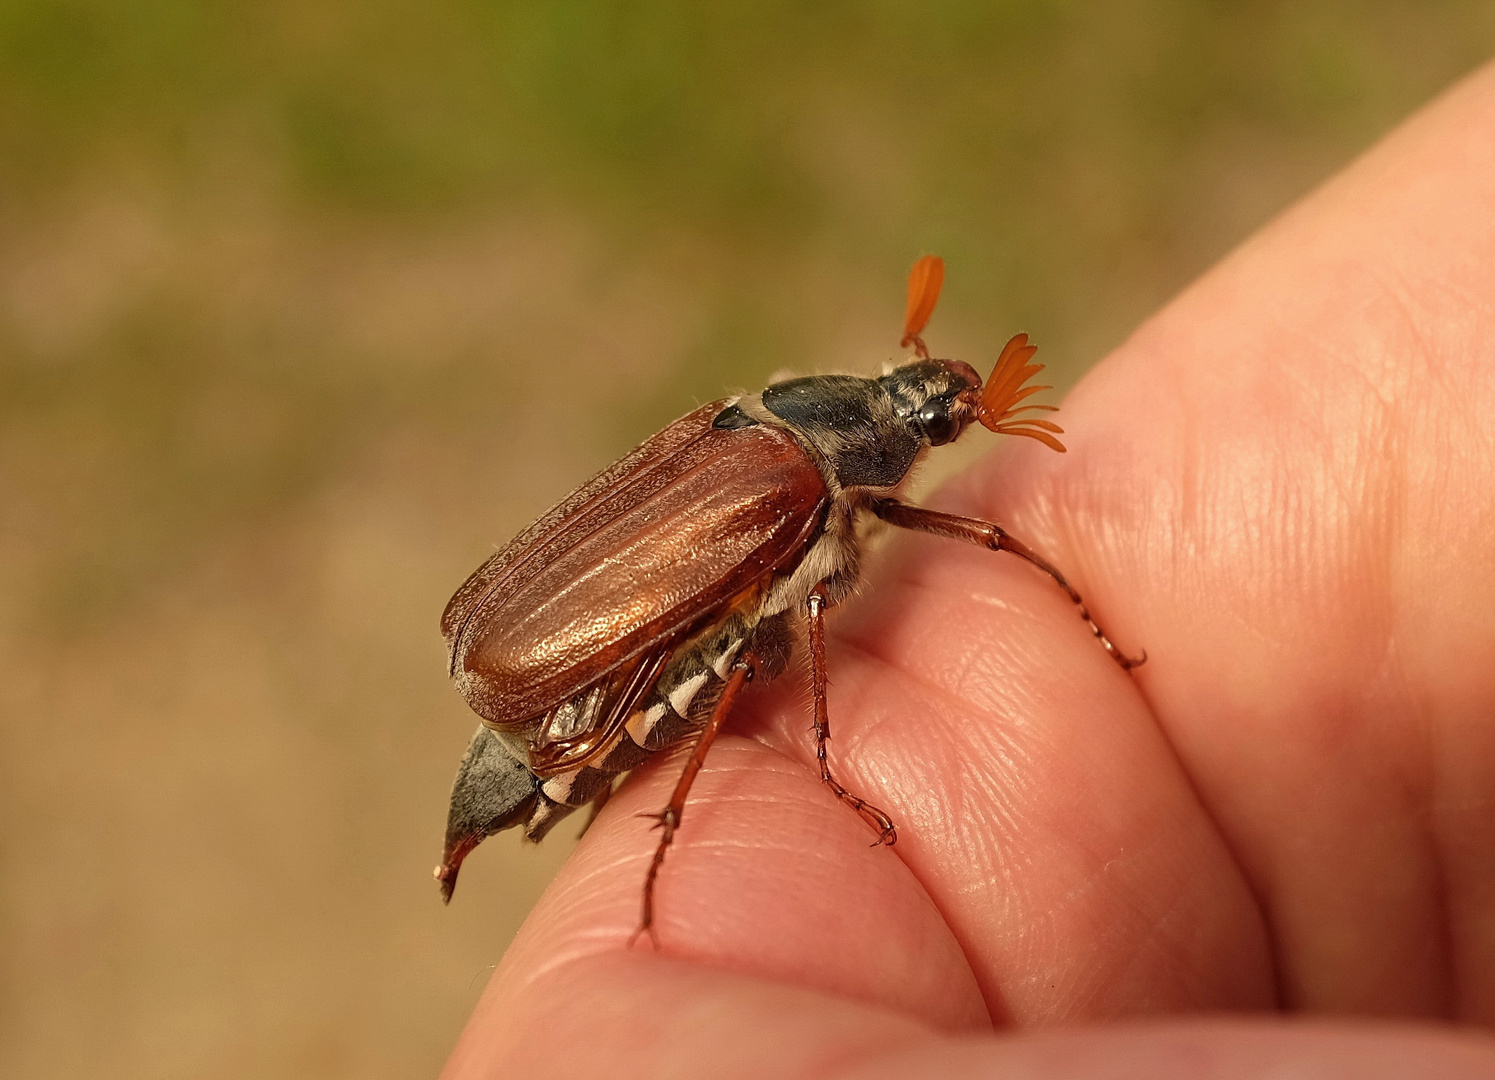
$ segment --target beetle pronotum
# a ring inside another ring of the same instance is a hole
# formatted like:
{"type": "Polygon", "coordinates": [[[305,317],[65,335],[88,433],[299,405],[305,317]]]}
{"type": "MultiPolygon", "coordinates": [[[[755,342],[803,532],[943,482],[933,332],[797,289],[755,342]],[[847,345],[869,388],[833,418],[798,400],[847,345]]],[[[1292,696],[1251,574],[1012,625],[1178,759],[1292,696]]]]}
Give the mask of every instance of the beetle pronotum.
{"type": "Polygon", "coordinates": [[[444,855],[435,875],[449,901],[463,858],[486,836],[518,825],[535,841],[572,810],[606,800],[617,777],[659,751],[686,742],[693,744],[674,794],[656,819],[661,833],[644,881],[640,932],[653,933],[655,880],[681,819],[689,789],[737,694],[750,679],[770,680],[784,670],[794,641],[808,639],[817,758],[822,781],[877,831],[878,843],[894,844],[897,830],[888,815],[844,788],[828,767],[824,611],[848,596],[859,576],[862,525],[872,519],[1013,553],[1045,572],[1065,591],[1100,644],[1125,669],[1140,663],[1119,652],[1062,573],[993,522],[925,510],[898,498],[915,465],[929,448],[954,441],[973,420],[996,432],[1033,438],[1062,453],[1058,424],[1023,414],[1056,407],[1022,403],[1046,387],[1024,385],[1041,370],[1023,333],[1009,340],[986,383],[964,362],[932,358],[921,337],[943,283],[943,261],[927,255],[911,271],[903,343],[915,357],[875,379],[836,375],[792,379],[695,409],[587,482],[490,558],[455,592],[442,617],[453,679],[482,722],[471,741],[453,787],[444,855]]]}

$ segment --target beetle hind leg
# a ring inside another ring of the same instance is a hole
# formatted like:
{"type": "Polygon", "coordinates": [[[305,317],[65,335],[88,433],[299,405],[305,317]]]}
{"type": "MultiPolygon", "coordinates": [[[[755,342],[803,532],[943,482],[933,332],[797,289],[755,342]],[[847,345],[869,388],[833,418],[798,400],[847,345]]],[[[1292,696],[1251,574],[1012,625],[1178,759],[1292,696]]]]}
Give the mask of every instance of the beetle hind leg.
{"type": "Polygon", "coordinates": [[[814,706],[814,727],[816,738],[816,754],[822,782],[842,801],[852,808],[878,835],[872,846],[895,844],[897,839],[896,825],[885,812],[852,793],[835,779],[828,766],[827,745],[830,737],[828,721],[826,658],[824,634],[824,610],[828,600],[822,584],[812,591],[806,602],[809,630],[814,706]]]}
{"type": "Polygon", "coordinates": [[[661,812],[638,815],[653,820],[662,832],[646,875],[643,891],[641,921],[629,940],[630,947],[641,934],[647,933],[656,949],[659,943],[654,927],[654,890],[660,869],[680,823],[685,801],[710,747],[724,722],[737,695],[755,671],[755,657],[750,653],[745,653],[732,666],[725,685],[711,712],[710,717],[697,736],[670,801],[661,812]]]}

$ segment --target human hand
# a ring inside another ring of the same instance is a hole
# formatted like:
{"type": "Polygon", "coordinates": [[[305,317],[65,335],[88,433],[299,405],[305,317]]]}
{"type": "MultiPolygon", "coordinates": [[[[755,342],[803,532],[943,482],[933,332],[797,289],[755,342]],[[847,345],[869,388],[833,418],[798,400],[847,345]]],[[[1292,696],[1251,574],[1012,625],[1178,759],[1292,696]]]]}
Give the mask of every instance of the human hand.
{"type": "Polygon", "coordinates": [[[1053,583],[1018,559],[927,537],[899,538],[861,596],[831,613],[831,755],[842,781],[895,817],[900,842],[889,851],[815,779],[808,707],[792,686],[748,693],[694,788],[657,891],[661,950],[627,947],[655,837],[637,816],[666,802],[679,758],[645,769],[613,799],[518,935],[448,1065],[447,1076],[1245,1077],[1261,1075],[1454,1078],[1495,1075],[1495,714],[1495,67],[1465,82],[1205,276],[1095,370],[1065,404],[1068,455],[1010,444],[939,494],[935,507],[994,518],[1065,570],[1122,648],[1151,656],[1130,678],[1103,654],[1053,583]],[[1466,1022],[1464,1029],[1407,1024],[1428,1018],[1466,1022]]]}

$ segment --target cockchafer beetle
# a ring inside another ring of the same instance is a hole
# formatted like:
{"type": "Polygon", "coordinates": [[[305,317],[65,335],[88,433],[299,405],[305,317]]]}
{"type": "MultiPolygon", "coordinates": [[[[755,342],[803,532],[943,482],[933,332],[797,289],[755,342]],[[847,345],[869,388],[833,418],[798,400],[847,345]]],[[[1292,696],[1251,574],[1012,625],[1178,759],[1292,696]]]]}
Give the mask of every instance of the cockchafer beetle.
{"type": "Polygon", "coordinates": [[[487,836],[516,826],[537,841],[573,809],[605,802],[617,778],[657,752],[687,741],[693,745],[669,805],[656,816],[661,833],[644,883],[640,931],[653,935],[655,880],[680,822],[689,789],[737,694],[750,679],[771,680],[785,668],[794,640],[808,638],[817,758],[822,781],[892,845],[897,831],[889,815],[845,789],[829,770],[824,612],[849,594],[859,576],[863,526],[871,519],[1014,553],[1046,573],[1065,591],[1101,645],[1126,670],[1140,663],[1118,651],[1061,572],[992,522],[935,512],[903,502],[897,495],[928,448],[952,442],[975,420],[994,432],[1031,437],[1062,453],[1058,424],[1019,414],[1056,407],[1021,403],[1046,387],[1024,385],[1041,370],[1024,333],[1009,340],[986,384],[969,364],[931,357],[921,337],[943,284],[943,261],[927,255],[911,271],[903,342],[915,358],[875,379],[836,375],[788,379],[760,392],[714,401],[677,420],[575,491],[493,556],[460,587],[442,614],[452,678],[481,721],[462,761],[452,791],[443,860],[435,874],[448,901],[464,857],[487,836]]]}

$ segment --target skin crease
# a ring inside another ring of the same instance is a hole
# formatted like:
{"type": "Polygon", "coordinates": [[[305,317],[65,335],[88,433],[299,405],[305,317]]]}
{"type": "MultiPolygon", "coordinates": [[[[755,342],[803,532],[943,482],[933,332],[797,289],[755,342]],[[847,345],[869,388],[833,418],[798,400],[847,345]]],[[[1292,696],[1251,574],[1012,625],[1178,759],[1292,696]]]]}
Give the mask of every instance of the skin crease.
{"type": "Polygon", "coordinates": [[[883,1077],[1492,1077],[1495,1058],[1495,466],[1495,67],[1467,79],[1211,271],[1095,370],[1065,404],[1066,456],[1013,439],[930,502],[940,509],[994,517],[1066,570],[1122,647],[1151,655],[1131,678],[1106,658],[1052,584],[1016,559],[924,536],[899,538],[873,568],[866,591],[830,615],[832,763],[845,783],[891,813],[901,830],[895,849],[869,848],[869,830],[816,781],[803,678],[749,693],[697,782],[658,888],[660,950],[626,947],[654,837],[635,815],[664,805],[680,759],[643,770],[612,802],[536,909],[499,967],[443,1075],[883,1077]]]}

